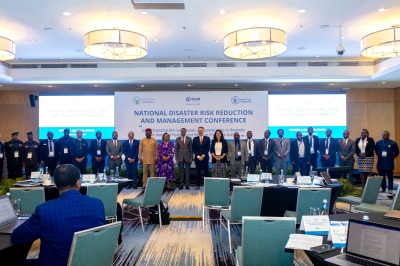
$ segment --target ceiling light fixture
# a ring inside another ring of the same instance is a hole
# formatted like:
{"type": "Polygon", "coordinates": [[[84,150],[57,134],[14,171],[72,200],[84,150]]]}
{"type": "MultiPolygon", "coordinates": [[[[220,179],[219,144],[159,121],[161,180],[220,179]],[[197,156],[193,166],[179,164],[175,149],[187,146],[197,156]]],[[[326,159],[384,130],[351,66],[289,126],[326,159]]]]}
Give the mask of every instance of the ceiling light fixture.
{"type": "Polygon", "coordinates": [[[62,14],[66,16],[70,16],[72,14],[68,12],[63,12],[62,14]]]}
{"type": "Polygon", "coordinates": [[[50,85],[47,87],[52,88],[52,86],[50,85]]]}
{"type": "Polygon", "coordinates": [[[190,87],[192,85],[189,84],[186,86],[190,87]]]}
{"type": "Polygon", "coordinates": [[[241,59],[245,60],[250,59],[258,59],[272,57],[281,54],[287,50],[287,36],[285,31],[279,29],[266,27],[256,27],[235,31],[230,33],[224,37],[224,55],[233,59],[241,59]]]}
{"type": "Polygon", "coordinates": [[[323,29],[329,28],[329,25],[321,25],[320,28],[323,29]]]}
{"type": "Polygon", "coordinates": [[[95,57],[112,60],[131,60],[143,58],[148,54],[147,38],[140,34],[130,31],[115,29],[106,29],[104,30],[98,30],[86,33],[84,37],[84,41],[85,47],[84,51],[88,54],[95,57]]]}
{"type": "Polygon", "coordinates": [[[216,40],[213,42],[219,43],[220,41],[221,40],[216,40]]]}
{"type": "Polygon", "coordinates": [[[12,41],[6,38],[2,37],[0,37],[0,61],[12,60],[15,59],[15,49],[16,51],[15,43],[12,41]]]}
{"type": "Polygon", "coordinates": [[[282,84],[282,86],[285,86],[287,84],[282,84]]]}
{"type": "Polygon", "coordinates": [[[146,86],[145,85],[141,85],[142,88],[146,86]]]}
{"type": "Polygon", "coordinates": [[[220,10],[219,13],[221,14],[225,14],[225,10],[220,10]]]}
{"type": "Polygon", "coordinates": [[[149,14],[148,13],[144,11],[142,12],[141,13],[141,14],[145,15],[149,14]]]}
{"type": "Polygon", "coordinates": [[[155,42],[158,42],[160,40],[158,39],[154,39],[155,42]]]}
{"type": "Polygon", "coordinates": [[[387,9],[383,8],[381,8],[376,11],[380,12],[383,12],[387,9]]]}
{"type": "Polygon", "coordinates": [[[234,84],[234,86],[238,86],[238,84],[234,84]]]}
{"type": "Polygon", "coordinates": [[[386,84],[386,82],[382,82],[382,84],[386,84]]]}
{"type": "Polygon", "coordinates": [[[341,39],[346,39],[346,37],[342,36],[341,39]]]}
{"type": "Polygon", "coordinates": [[[93,86],[97,88],[98,86],[99,85],[95,85],[93,86]]]}
{"type": "Polygon", "coordinates": [[[38,41],[36,40],[32,40],[34,39],[30,40],[30,42],[36,43],[38,41]]]}
{"type": "Polygon", "coordinates": [[[332,86],[335,84],[332,83],[328,85],[332,86]]]}
{"type": "Polygon", "coordinates": [[[305,9],[301,9],[296,12],[301,13],[303,13],[307,11],[305,9]]]}
{"type": "Polygon", "coordinates": [[[381,58],[400,57],[400,27],[396,26],[391,28],[375,32],[365,36],[361,40],[361,55],[366,57],[375,58],[381,58]]]}
{"type": "Polygon", "coordinates": [[[320,57],[320,55],[316,55],[316,57],[320,57]]]}

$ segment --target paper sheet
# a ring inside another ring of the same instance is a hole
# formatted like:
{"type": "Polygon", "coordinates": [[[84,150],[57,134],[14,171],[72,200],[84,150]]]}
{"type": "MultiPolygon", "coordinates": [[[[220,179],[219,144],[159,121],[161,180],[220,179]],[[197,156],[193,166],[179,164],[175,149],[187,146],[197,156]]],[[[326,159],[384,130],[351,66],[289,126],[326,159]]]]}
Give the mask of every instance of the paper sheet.
{"type": "Polygon", "coordinates": [[[322,245],[323,240],[322,236],[309,235],[301,234],[290,234],[288,243],[287,244],[285,248],[290,249],[306,250],[310,250],[311,247],[322,245]]]}

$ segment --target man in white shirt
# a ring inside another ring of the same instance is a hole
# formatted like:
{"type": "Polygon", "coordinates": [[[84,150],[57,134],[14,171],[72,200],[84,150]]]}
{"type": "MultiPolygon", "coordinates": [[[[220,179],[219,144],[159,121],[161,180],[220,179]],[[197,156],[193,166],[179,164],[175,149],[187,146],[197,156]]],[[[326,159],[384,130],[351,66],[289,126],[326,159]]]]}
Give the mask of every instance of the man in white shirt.
{"type": "Polygon", "coordinates": [[[306,176],[307,174],[307,167],[310,163],[310,149],[309,144],[307,139],[303,139],[302,133],[297,131],[296,135],[296,139],[291,142],[290,156],[292,165],[293,165],[293,171],[294,173],[299,172],[299,168],[302,176],[306,176]]]}

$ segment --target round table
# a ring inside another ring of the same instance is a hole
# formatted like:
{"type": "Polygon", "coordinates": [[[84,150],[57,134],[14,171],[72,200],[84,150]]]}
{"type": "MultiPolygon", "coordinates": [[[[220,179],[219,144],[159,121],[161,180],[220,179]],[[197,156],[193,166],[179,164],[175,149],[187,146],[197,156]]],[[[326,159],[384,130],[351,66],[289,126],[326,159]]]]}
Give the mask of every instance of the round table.
{"type": "MultiPolygon", "coordinates": [[[[265,187],[263,194],[261,211],[260,216],[264,216],[283,217],[286,210],[292,211],[296,211],[298,188],[296,187],[283,187],[279,186],[278,175],[272,175],[273,180],[269,182],[277,185],[273,186],[265,187]]],[[[317,186],[323,188],[331,188],[330,209],[329,208],[330,213],[333,213],[332,210],[334,204],[343,186],[343,183],[337,181],[332,184],[324,186],[317,186]]],[[[231,181],[231,186],[242,186],[243,181],[231,181]]],[[[317,204],[322,206],[322,202],[317,204]]],[[[285,176],[288,177],[293,177],[291,176],[285,176]]]]}

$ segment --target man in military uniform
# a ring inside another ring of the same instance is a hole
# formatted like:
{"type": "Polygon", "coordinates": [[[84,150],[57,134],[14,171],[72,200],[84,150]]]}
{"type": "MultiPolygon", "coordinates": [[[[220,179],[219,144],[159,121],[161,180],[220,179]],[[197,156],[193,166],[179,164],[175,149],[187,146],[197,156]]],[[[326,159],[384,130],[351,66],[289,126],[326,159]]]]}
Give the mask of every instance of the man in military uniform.
{"type": "Polygon", "coordinates": [[[9,141],[5,143],[5,152],[7,160],[8,177],[11,178],[15,178],[22,177],[23,160],[24,150],[23,142],[19,139],[19,132],[14,132],[10,135],[12,135],[12,139],[9,141]]]}
{"type": "Polygon", "coordinates": [[[27,133],[28,142],[27,140],[24,144],[24,154],[23,159],[24,167],[26,172],[26,176],[29,180],[30,179],[32,170],[33,171],[38,171],[39,161],[39,144],[38,142],[33,140],[33,136],[35,135],[31,131],[27,133]]]}
{"type": "Polygon", "coordinates": [[[65,164],[69,164],[73,163],[72,161],[72,157],[70,151],[70,146],[74,138],[73,138],[69,136],[70,132],[70,130],[71,129],[67,128],[65,129],[64,130],[64,136],[59,139],[58,141],[59,149],[59,153],[60,165],[65,164]]]}

